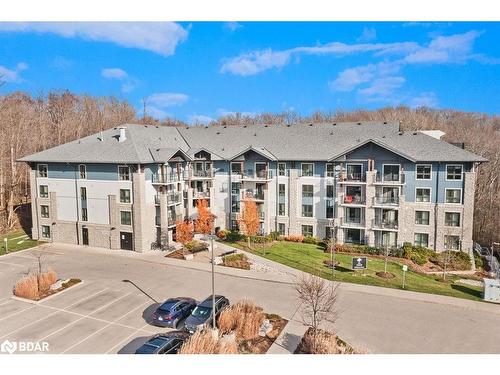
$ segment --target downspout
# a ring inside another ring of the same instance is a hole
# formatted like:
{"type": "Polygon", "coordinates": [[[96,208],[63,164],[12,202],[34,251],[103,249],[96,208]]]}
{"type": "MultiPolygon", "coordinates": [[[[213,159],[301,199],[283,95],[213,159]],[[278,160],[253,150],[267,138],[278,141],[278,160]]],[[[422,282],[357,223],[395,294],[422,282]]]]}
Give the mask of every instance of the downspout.
{"type": "MultiPolygon", "coordinates": [[[[77,172],[77,167],[75,164],[74,169],[75,192],[76,210],[76,237],[77,245],[79,245],[80,244],[79,227],[80,207],[79,209],[78,185],[77,172]]],[[[70,166],[72,165],[69,163],[65,163],[70,166]]]]}
{"type": "Polygon", "coordinates": [[[438,162],[437,171],[437,175],[435,187],[435,193],[434,220],[434,243],[433,248],[434,246],[434,251],[436,251],[437,243],[437,237],[438,217],[438,204],[439,188],[440,168],[441,162],[438,162]]]}

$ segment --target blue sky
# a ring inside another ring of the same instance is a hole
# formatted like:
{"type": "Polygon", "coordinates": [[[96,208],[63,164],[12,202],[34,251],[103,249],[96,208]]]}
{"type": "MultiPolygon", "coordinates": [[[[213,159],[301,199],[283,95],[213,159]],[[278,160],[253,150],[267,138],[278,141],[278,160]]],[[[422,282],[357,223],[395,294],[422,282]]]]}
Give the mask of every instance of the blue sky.
{"type": "Polygon", "coordinates": [[[95,95],[113,95],[127,100],[141,112],[143,98],[147,98],[147,113],[158,117],[171,116],[190,122],[205,122],[224,113],[295,110],[306,115],[317,110],[355,109],[360,108],[374,109],[389,105],[427,106],[499,114],[498,90],[500,79],[500,23],[473,23],[295,22],[228,22],[166,23],[0,23],[0,74],[7,83],[0,88],[1,93],[22,90],[37,95],[55,89],[95,95]]]}

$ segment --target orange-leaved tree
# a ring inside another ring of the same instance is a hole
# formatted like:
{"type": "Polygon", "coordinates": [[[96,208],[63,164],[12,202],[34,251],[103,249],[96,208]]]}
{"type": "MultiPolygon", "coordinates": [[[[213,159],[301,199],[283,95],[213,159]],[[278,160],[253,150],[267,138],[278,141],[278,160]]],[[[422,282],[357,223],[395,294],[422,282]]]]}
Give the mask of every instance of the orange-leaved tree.
{"type": "Polygon", "coordinates": [[[175,238],[176,236],[176,241],[180,243],[184,246],[193,239],[194,235],[194,231],[192,222],[180,220],[176,222],[176,231],[175,238]]]}
{"type": "Polygon", "coordinates": [[[238,223],[241,231],[247,236],[248,241],[248,245],[250,248],[250,237],[255,235],[259,232],[260,221],[256,203],[253,199],[243,199],[244,204],[241,215],[238,219],[238,223]]]}
{"type": "Polygon", "coordinates": [[[194,223],[194,228],[196,232],[204,234],[211,234],[214,223],[214,215],[210,211],[207,200],[203,199],[198,200],[196,207],[198,211],[198,217],[194,223]]]}

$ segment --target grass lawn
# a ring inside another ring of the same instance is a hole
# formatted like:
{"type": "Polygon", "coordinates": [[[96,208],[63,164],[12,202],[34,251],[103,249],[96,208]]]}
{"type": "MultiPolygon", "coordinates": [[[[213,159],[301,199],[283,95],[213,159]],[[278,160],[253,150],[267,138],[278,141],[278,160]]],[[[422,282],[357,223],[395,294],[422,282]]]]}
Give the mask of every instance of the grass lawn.
{"type": "Polygon", "coordinates": [[[30,239],[28,235],[22,230],[18,230],[5,235],[0,237],[0,255],[5,255],[5,238],[9,239],[8,240],[8,251],[9,253],[33,247],[38,245],[38,241],[30,239]]]}
{"type": "MultiPolygon", "coordinates": [[[[376,272],[384,272],[384,259],[367,257],[367,269],[363,271],[351,271],[352,258],[356,255],[348,254],[336,254],[336,259],[341,264],[335,268],[334,277],[332,273],[332,269],[325,266],[322,261],[330,259],[330,254],[324,252],[318,245],[279,241],[266,248],[254,245],[253,253],[266,258],[306,272],[315,274],[329,280],[333,278],[338,281],[392,288],[402,289],[402,283],[403,273],[401,264],[389,260],[387,270],[396,276],[391,279],[384,279],[376,275],[376,272]]],[[[406,274],[405,289],[413,291],[444,295],[475,300],[481,300],[482,288],[453,282],[459,278],[448,274],[446,282],[436,281],[434,277],[408,271],[406,274]]],[[[247,250],[247,249],[236,243],[228,243],[229,245],[247,250]]]]}

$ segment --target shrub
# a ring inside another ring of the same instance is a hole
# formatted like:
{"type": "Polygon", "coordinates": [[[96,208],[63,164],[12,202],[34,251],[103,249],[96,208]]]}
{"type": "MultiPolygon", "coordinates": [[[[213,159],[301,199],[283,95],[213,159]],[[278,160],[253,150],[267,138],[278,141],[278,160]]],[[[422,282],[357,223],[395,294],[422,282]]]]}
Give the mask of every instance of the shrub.
{"type": "Polygon", "coordinates": [[[245,236],[238,231],[235,230],[227,232],[225,237],[227,241],[232,242],[242,241],[246,239],[246,236],[245,236]]]}
{"type": "Polygon", "coordinates": [[[251,242],[257,244],[264,244],[270,242],[270,238],[266,236],[251,236],[250,239],[251,242]]]}
{"type": "Polygon", "coordinates": [[[189,250],[192,254],[203,251],[208,250],[208,245],[205,243],[200,241],[194,240],[187,243],[186,242],[185,248],[189,250]]]}
{"type": "Polygon", "coordinates": [[[228,230],[224,229],[222,230],[220,230],[216,232],[216,234],[218,238],[223,240],[227,238],[226,237],[229,232],[228,230]]]}
{"type": "Polygon", "coordinates": [[[50,286],[56,282],[57,281],[57,277],[56,273],[52,270],[49,270],[49,271],[42,273],[38,276],[38,285],[39,291],[43,293],[47,292],[50,288],[50,286]]]}
{"type": "Polygon", "coordinates": [[[223,263],[221,263],[225,266],[249,270],[250,268],[250,264],[246,255],[242,253],[236,253],[238,254],[233,254],[225,256],[222,259],[223,263]]]}
{"type": "Polygon", "coordinates": [[[311,236],[308,236],[304,237],[302,242],[304,243],[311,244],[317,244],[321,243],[321,240],[318,238],[311,236]]]}
{"type": "Polygon", "coordinates": [[[436,254],[429,260],[436,264],[442,268],[444,268],[445,260],[445,256],[448,256],[447,268],[450,270],[470,270],[471,266],[471,263],[469,254],[465,252],[451,251],[451,250],[436,254]]]}
{"type": "Polygon", "coordinates": [[[233,331],[235,331],[237,339],[250,340],[255,338],[258,336],[260,327],[265,318],[262,308],[249,301],[243,300],[223,310],[218,321],[218,326],[222,333],[227,333],[233,331]]]}
{"type": "Polygon", "coordinates": [[[238,354],[238,349],[234,335],[228,335],[221,337],[219,337],[216,330],[210,329],[195,332],[182,346],[178,354],[238,354]]]}
{"type": "Polygon", "coordinates": [[[270,232],[270,233],[268,237],[273,241],[274,241],[278,240],[281,236],[279,232],[277,231],[274,231],[270,232]]]}
{"type": "Polygon", "coordinates": [[[285,241],[295,242],[299,242],[300,243],[304,241],[304,236],[302,235],[290,235],[285,237],[285,241]]]}
{"type": "Polygon", "coordinates": [[[36,300],[39,298],[39,294],[37,278],[35,275],[29,275],[24,277],[15,284],[14,289],[14,295],[18,297],[36,300]]]}
{"type": "Polygon", "coordinates": [[[474,254],[474,258],[475,262],[477,268],[482,268],[483,266],[483,262],[482,258],[478,254],[474,254]]]}

